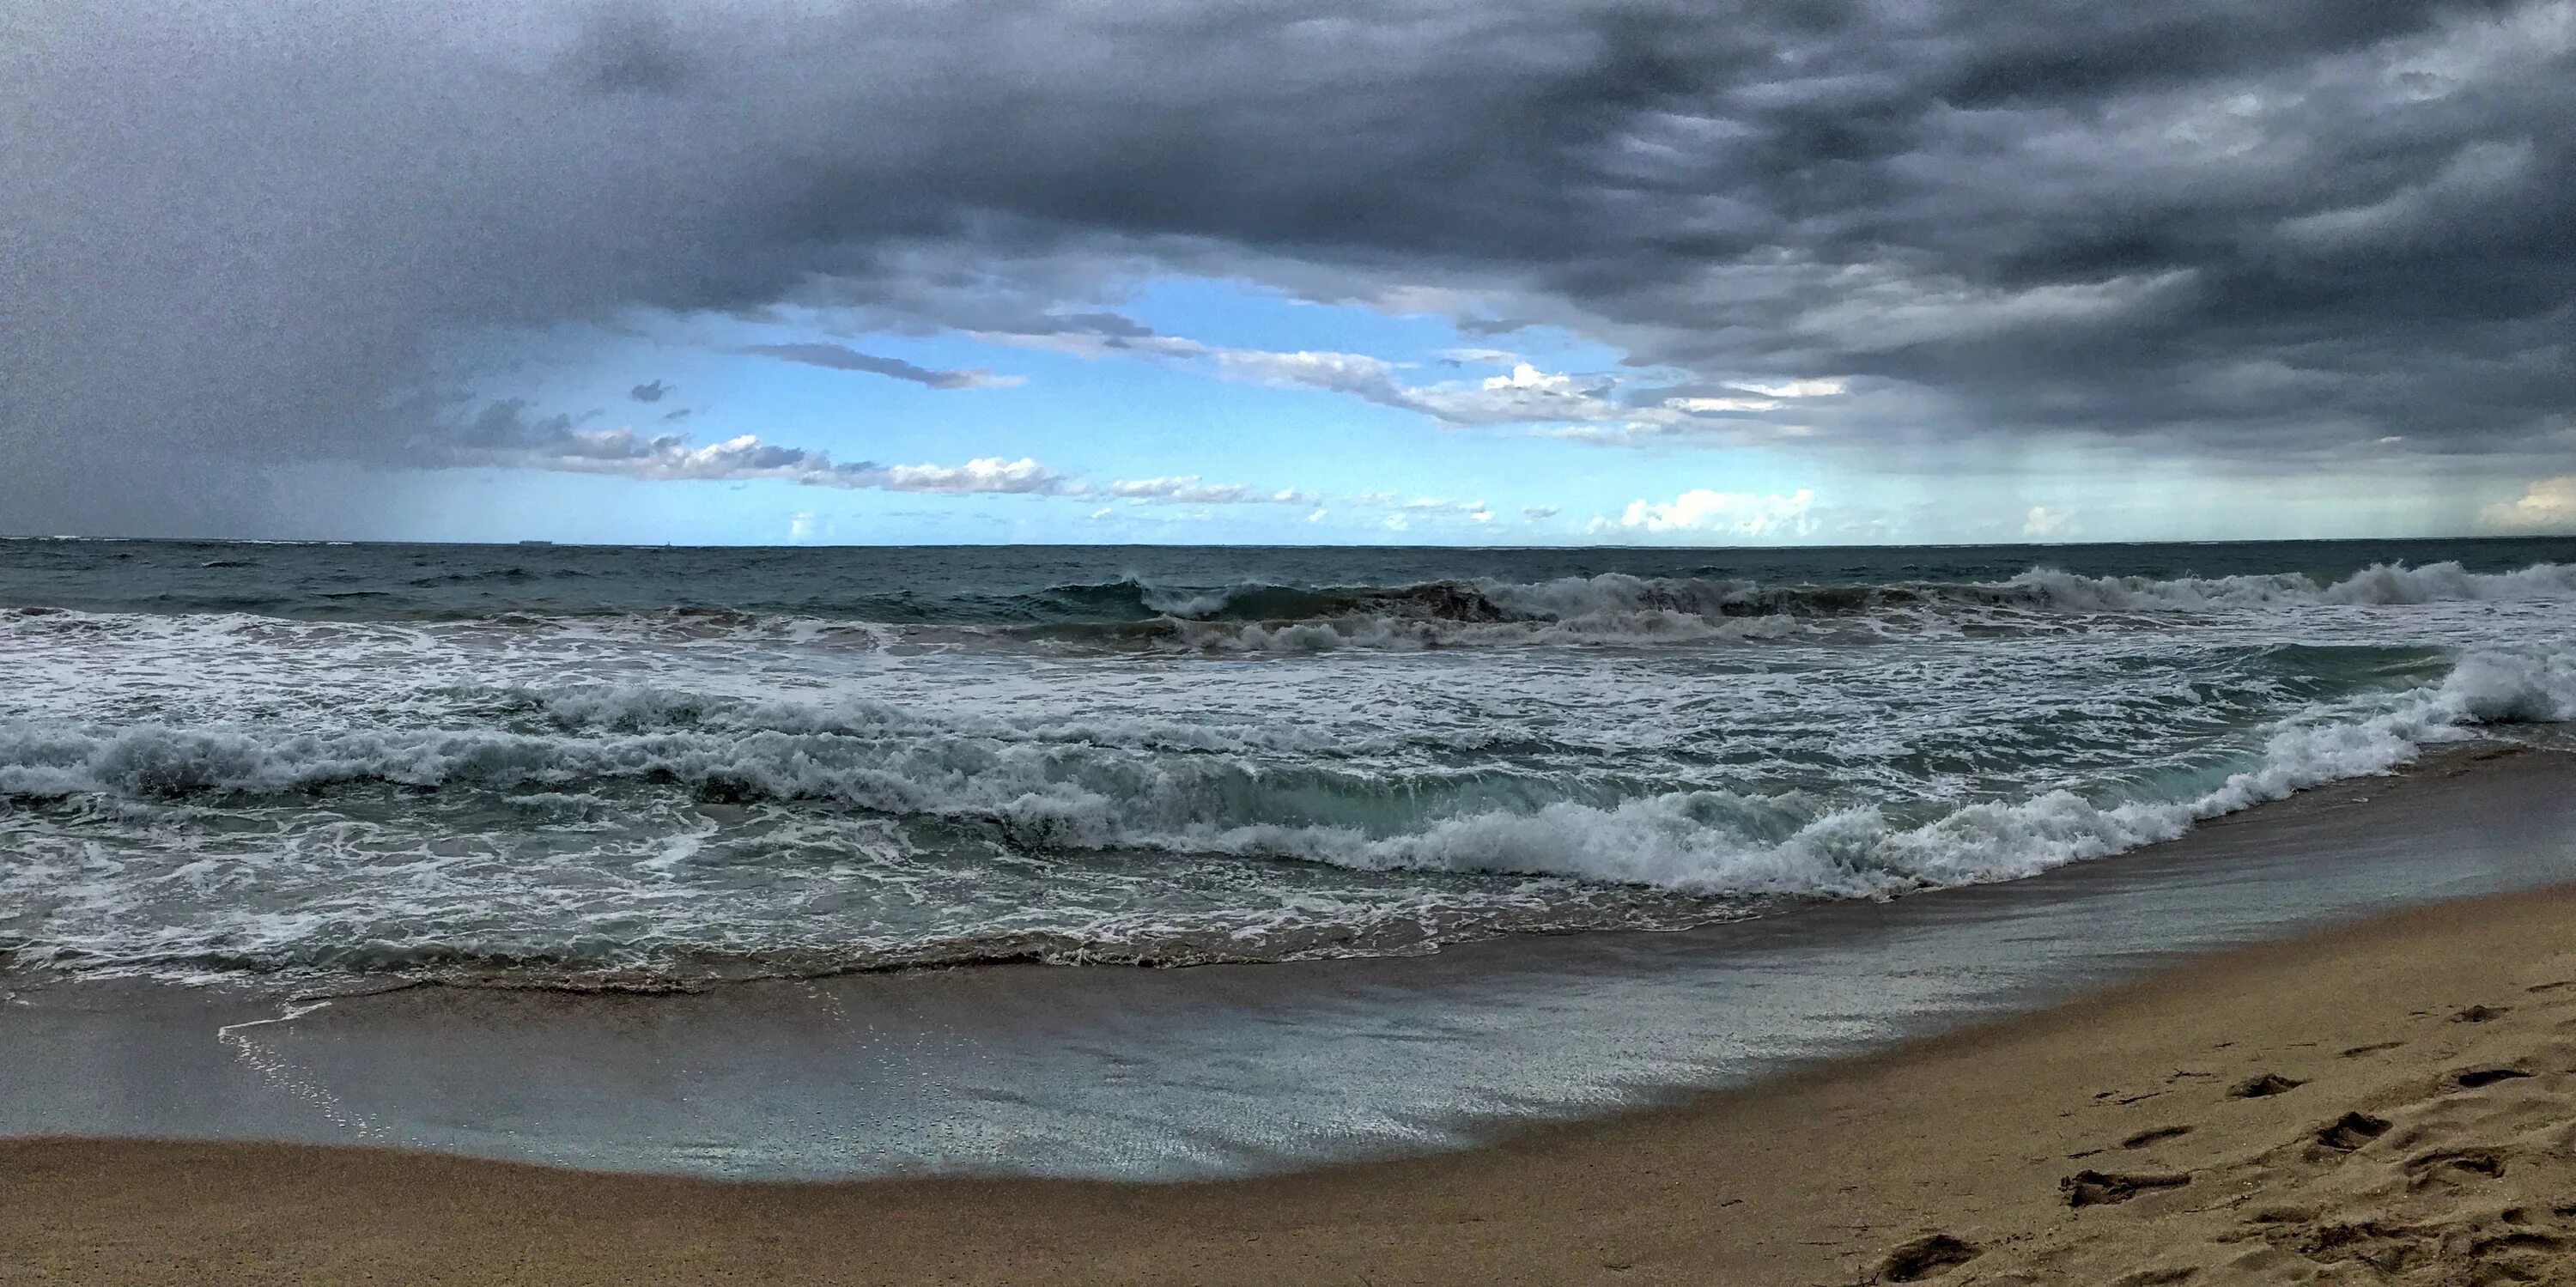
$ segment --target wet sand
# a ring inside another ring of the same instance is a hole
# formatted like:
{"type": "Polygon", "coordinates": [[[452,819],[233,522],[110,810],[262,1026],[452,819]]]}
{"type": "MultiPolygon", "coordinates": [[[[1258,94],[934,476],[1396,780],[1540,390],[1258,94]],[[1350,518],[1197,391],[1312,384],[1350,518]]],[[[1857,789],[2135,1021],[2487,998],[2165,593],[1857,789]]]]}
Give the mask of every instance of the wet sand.
{"type": "Polygon", "coordinates": [[[2080,1001],[1660,1111],[1532,1131],[1488,1149],[1243,1180],[1152,1185],[1018,1179],[759,1184],[589,1173],[403,1152],[290,1145],[36,1140],[0,1144],[0,1261],[13,1281],[46,1283],[1197,1282],[1856,1282],[2036,1283],[2576,1281],[2576,891],[2563,888],[2425,907],[2307,937],[2210,956],[2080,1001]]]}

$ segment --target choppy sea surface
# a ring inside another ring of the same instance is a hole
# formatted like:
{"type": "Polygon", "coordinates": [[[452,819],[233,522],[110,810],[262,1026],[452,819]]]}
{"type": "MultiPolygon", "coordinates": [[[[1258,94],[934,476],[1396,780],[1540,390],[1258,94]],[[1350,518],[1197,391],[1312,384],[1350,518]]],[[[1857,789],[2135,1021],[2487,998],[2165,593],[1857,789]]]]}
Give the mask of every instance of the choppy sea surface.
{"type": "Polygon", "coordinates": [[[970,961],[1187,963],[1405,954],[1502,934],[1675,928],[1942,886],[2009,880],[2179,835],[2197,821],[2326,781],[2387,771],[2434,745],[2576,718],[2576,540],[1746,551],[976,547],[744,549],[122,542],[0,539],[0,954],[17,965],[83,975],[331,986],[407,978],[645,988],[970,961]]]}

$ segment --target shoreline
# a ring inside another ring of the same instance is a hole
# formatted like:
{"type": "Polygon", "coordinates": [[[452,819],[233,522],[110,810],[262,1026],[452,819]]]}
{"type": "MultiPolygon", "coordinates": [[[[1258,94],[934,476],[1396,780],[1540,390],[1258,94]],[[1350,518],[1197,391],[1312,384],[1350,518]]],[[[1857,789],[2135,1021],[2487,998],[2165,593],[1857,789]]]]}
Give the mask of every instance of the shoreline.
{"type": "Polygon", "coordinates": [[[1474,1152],[1334,1165],[1287,1176],[1142,1185],[1044,1178],[744,1183],[564,1170],[412,1152],[282,1144],[23,1139],[0,1142],[0,1258],[49,1282],[334,1282],[378,1272],[421,1282],[802,1281],[1553,1281],[1811,1283],[1866,1281],[1904,1246],[1933,1261],[1974,1251],[1943,1282],[2160,1281],[2294,1281],[2346,1260],[2395,1269],[2395,1282],[2476,1265],[2524,1266],[2576,1242],[2566,1122],[2576,1117],[2576,885],[2419,907],[2285,941],[2229,949],[2060,1005],[1617,1118],[1535,1126],[1474,1152]]]}
{"type": "Polygon", "coordinates": [[[1600,1120],[1797,1073],[1918,1037],[2045,1006],[2204,952],[2404,906],[2576,880],[2576,757],[2483,746],[2432,759],[2399,776],[2344,783],[2217,820],[2180,840],[2018,881],[1843,904],[1671,933],[1555,936],[1472,944],[1427,957],[1156,971],[1004,967],[752,984],[675,997],[422,988],[292,1003],[262,992],[0,977],[0,1134],[388,1145],[589,1169],[745,1179],[1042,1176],[1161,1181],[1271,1174],[1483,1147],[1556,1122],[1600,1120]]]}

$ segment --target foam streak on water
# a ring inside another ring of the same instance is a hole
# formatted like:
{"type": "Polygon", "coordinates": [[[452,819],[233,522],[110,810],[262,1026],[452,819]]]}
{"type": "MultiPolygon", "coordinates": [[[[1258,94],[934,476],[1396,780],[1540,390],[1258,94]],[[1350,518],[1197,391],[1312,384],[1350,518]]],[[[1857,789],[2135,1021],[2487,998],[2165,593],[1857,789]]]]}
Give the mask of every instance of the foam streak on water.
{"type": "Polygon", "coordinates": [[[753,551],[261,546],[19,541],[0,543],[0,945],[23,966],[182,978],[424,976],[647,985],[972,960],[1195,962],[1414,952],[1497,933],[1679,926],[1847,898],[2017,877],[2175,836],[2198,820],[2333,779],[2390,770],[2433,744],[2576,716],[2576,551],[2565,542],[1811,552],[909,550],[753,551]]]}

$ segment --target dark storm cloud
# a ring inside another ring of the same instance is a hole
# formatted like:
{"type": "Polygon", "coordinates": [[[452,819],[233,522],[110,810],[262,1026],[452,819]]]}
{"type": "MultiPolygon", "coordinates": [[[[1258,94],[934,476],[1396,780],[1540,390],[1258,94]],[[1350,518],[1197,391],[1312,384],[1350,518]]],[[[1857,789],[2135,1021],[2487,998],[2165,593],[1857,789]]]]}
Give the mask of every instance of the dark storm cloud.
{"type": "Polygon", "coordinates": [[[1114,338],[1111,283],[1156,268],[1266,279],[1322,299],[1392,300],[1436,286],[1472,332],[1570,324],[1698,387],[1844,376],[1853,391],[1804,427],[1821,447],[1940,443],[1964,434],[2103,433],[2172,450],[2283,454],[2391,434],[2435,452],[2563,452],[2575,382],[2575,5],[2530,3],[2177,0],[2155,6],[1787,0],[1707,7],[1585,1],[923,5],[449,3],[396,9],[266,0],[203,8],[114,0],[0,0],[0,453],[0,528],[254,527],[273,503],[207,481],[280,461],[418,462],[426,423],[470,436],[447,392],[466,342],[500,329],[795,302],[834,306],[888,329],[1114,338]]]}
{"type": "Polygon", "coordinates": [[[996,377],[987,370],[947,370],[928,368],[903,360],[867,354],[838,344],[811,342],[743,346],[735,351],[836,370],[875,374],[939,389],[962,389],[983,387],[1006,381],[1008,377],[996,377]]]}
{"type": "Polygon", "coordinates": [[[659,379],[634,386],[630,389],[630,397],[635,401],[642,403],[656,403],[665,398],[672,391],[672,387],[659,379]]]}

